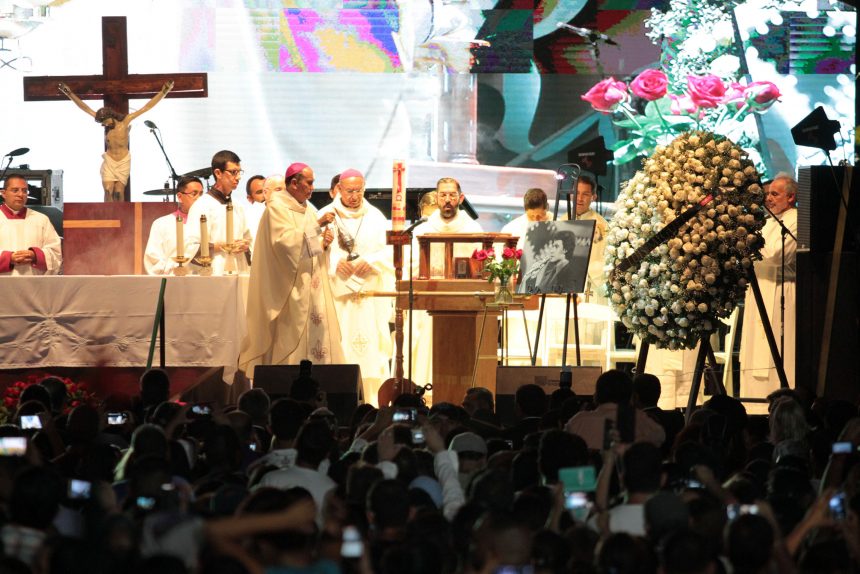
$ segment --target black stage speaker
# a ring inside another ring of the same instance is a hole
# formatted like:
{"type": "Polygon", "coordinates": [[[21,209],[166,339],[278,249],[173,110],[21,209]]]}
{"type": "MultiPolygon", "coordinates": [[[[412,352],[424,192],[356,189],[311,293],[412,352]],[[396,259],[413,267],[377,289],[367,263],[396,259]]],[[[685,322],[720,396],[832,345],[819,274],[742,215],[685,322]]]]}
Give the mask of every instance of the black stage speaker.
{"type": "MultiPolygon", "coordinates": [[[[860,398],[860,369],[856,366],[860,353],[860,254],[853,252],[843,253],[841,263],[832,335],[831,336],[825,395],[830,398],[844,399],[854,403],[860,398]]],[[[796,385],[816,390],[827,293],[827,285],[832,253],[823,252],[799,251],[797,257],[797,282],[796,385]]]]}
{"type": "MultiPolygon", "coordinates": [[[[352,415],[362,397],[362,382],[359,364],[337,364],[327,365],[313,364],[310,376],[319,383],[320,389],[326,393],[329,408],[337,417],[341,426],[348,426],[352,415]]],[[[288,396],[292,383],[299,375],[300,369],[299,365],[260,365],[255,368],[253,381],[254,387],[263,388],[273,400],[288,396]]]]}
{"type": "MultiPolygon", "coordinates": [[[[514,397],[516,390],[521,386],[527,384],[537,384],[543,388],[548,396],[558,388],[561,370],[559,366],[512,366],[504,367],[500,365],[497,369],[496,382],[496,412],[503,425],[512,425],[517,422],[515,414],[514,397]]],[[[594,393],[597,378],[602,374],[602,368],[589,366],[587,367],[569,367],[572,373],[572,389],[579,396],[591,397],[594,393]]]]}
{"type": "MultiPolygon", "coordinates": [[[[845,169],[839,165],[832,170],[829,166],[808,166],[799,168],[798,173],[797,214],[798,218],[797,235],[799,249],[808,249],[814,253],[833,252],[836,225],[845,169]]],[[[860,252],[860,200],[856,191],[860,174],[856,169],[852,178],[849,203],[848,224],[845,231],[843,251],[860,252]]]]}

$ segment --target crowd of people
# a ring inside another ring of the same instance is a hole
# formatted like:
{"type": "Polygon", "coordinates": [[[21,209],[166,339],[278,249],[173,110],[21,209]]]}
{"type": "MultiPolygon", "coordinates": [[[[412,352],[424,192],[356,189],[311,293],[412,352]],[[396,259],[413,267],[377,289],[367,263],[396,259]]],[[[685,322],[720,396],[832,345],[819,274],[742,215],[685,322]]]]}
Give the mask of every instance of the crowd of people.
{"type": "Polygon", "coordinates": [[[139,396],[108,395],[97,405],[70,406],[65,383],[52,377],[24,388],[7,424],[0,426],[1,573],[334,573],[338,572],[439,574],[466,573],[680,573],[853,572],[860,563],[860,501],[856,489],[860,419],[854,403],[817,400],[786,388],[768,397],[770,416],[748,416],[741,402],[720,394],[689,415],[658,409],[660,382],[652,375],[607,371],[598,379],[594,396],[578,396],[568,387],[549,394],[529,383],[515,391],[516,421],[502,426],[489,389],[471,388],[460,405],[441,403],[426,409],[417,395],[400,395],[392,407],[377,409],[365,403],[338,418],[326,405],[326,394],[307,372],[290,384],[289,396],[273,400],[261,387],[245,391],[234,406],[173,402],[167,373],[154,368],[141,376],[139,396]]]}

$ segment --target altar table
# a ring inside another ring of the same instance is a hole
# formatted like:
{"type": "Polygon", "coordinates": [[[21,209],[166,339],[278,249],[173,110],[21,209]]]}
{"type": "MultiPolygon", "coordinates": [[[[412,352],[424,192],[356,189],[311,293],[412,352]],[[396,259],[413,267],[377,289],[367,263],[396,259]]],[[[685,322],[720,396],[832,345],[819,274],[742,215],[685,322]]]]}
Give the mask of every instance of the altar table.
{"type": "MultiPolygon", "coordinates": [[[[0,277],[0,288],[5,294],[4,305],[0,306],[0,369],[92,366],[137,367],[146,365],[161,279],[148,276],[55,276],[9,277],[0,277]]],[[[246,331],[242,277],[174,277],[168,277],[165,292],[165,328],[166,366],[224,366],[224,381],[231,383],[236,370],[239,348],[246,331]]],[[[158,362],[158,349],[156,345],[154,365],[158,362]]]]}

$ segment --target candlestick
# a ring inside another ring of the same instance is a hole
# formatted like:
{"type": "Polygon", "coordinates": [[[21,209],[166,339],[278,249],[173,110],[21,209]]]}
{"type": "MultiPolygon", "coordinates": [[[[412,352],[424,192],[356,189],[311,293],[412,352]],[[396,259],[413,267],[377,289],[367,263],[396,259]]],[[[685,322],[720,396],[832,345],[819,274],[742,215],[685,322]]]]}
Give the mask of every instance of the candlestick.
{"type": "Polygon", "coordinates": [[[207,220],[206,216],[204,214],[200,218],[200,242],[201,256],[209,258],[209,238],[207,220]]]}
{"type": "Polygon", "coordinates": [[[176,219],[176,256],[184,256],[184,223],[181,214],[177,214],[176,219]]]}
{"type": "Polygon", "coordinates": [[[233,206],[232,202],[228,202],[226,206],[226,225],[225,242],[227,246],[232,246],[233,240],[233,206]]]}
{"type": "Polygon", "coordinates": [[[392,204],[391,212],[392,224],[392,230],[399,231],[403,229],[405,225],[406,213],[406,194],[405,173],[406,169],[404,160],[395,160],[393,163],[392,204]]]}

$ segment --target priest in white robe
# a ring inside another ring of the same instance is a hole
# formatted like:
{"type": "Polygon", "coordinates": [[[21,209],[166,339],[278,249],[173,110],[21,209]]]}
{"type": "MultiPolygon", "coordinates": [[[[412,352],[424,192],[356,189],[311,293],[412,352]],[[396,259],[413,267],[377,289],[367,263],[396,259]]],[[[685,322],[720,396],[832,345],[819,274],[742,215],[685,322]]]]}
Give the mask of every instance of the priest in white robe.
{"type": "Polygon", "coordinates": [[[1,193],[4,202],[0,207],[0,276],[13,276],[55,274],[59,273],[62,263],[61,240],[47,216],[27,208],[28,185],[26,179],[19,175],[11,174],[6,178],[4,187],[1,193]]]}
{"type": "Polygon", "coordinates": [[[261,175],[255,175],[250,178],[246,184],[246,195],[247,203],[243,203],[246,221],[251,240],[250,247],[250,252],[253,256],[254,243],[259,223],[266,206],[265,201],[265,186],[266,178],[261,175]]]}
{"type": "MultiPolygon", "coordinates": [[[[194,203],[203,193],[203,186],[200,178],[185,176],[178,182],[176,196],[178,207],[174,212],[158,218],[152,224],[144,255],[144,266],[148,275],[170,275],[178,265],[175,260],[177,249],[177,219],[181,220],[184,238],[187,226],[189,210],[194,203]]],[[[197,244],[183,241],[184,256],[190,261],[197,252],[197,244]]]]}
{"type": "Polygon", "coordinates": [[[390,229],[390,223],[381,211],[364,199],[365,181],[363,174],[356,170],[350,169],[341,173],[337,187],[338,192],[331,203],[320,210],[321,215],[334,213],[337,239],[331,247],[329,258],[329,274],[342,335],[343,349],[346,362],[360,365],[363,386],[364,402],[377,405],[379,388],[389,375],[388,361],[393,350],[389,325],[393,301],[388,298],[362,296],[365,292],[392,291],[394,287],[393,260],[392,248],[386,243],[386,230],[390,229]]]}
{"type": "Polygon", "coordinates": [[[248,272],[249,267],[250,233],[247,225],[244,209],[240,201],[233,201],[232,194],[238,185],[242,175],[240,159],[236,154],[228,150],[222,150],[214,155],[211,163],[215,183],[209,191],[196,201],[189,211],[188,242],[199,246],[201,233],[200,226],[200,217],[206,215],[209,250],[213,275],[223,275],[228,272],[243,274],[248,272]],[[227,204],[232,205],[232,215],[228,215],[227,204]],[[233,245],[233,252],[229,251],[228,245],[233,245]]]}
{"type": "Polygon", "coordinates": [[[596,221],[588,267],[588,274],[586,286],[587,301],[598,304],[608,305],[608,299],[605,293],[605,285],[607,281],[607,276],[604,269],[605,263],[605,248],[608,225],[607,221],[591,207],[596,196],[596,181],[588,175],[582,174],[578,180],[577,186],[576,219],[581,220],[591,220],[596,221]]]}
{"type": "MultiPolygon", "coordinates": [[[[748,288],[745,301],[740,353],[741,373],[741,393],[743,397],[763,398],[780,386],[779,380],[760,316],[751,288],[748,288]]],[[[780,343],[781,321],[780,305],[782,264],[782,234],[780,224],[769,216],[762,231],[765,244],[761,251],[762,260],[755,263],[754,267],[766,309],[778,348],[780,343]]],[[[785,297],[785,318],[783,363],[789,387],[795,386],[796,282],[796,241],[786,234],[784,279],[785,297]]],[[[780,173],[771,184],[765,193],[765,203],[770,210],[796,237],[797,229],[797,210],[795,206],[797,183],[791,175],[780,173]]]]}
{"type": "Polygon", "coordinates": [[[333,213],[320,216],[308,201],[313,190],[314,174],[311,168],[301,163],[294,163],[287,170],[285,177],[286,192],[273,192],[260,223],[257,239],[255,261],[249,281],[247,309],[247,334],[242,344],[239,359],[239,367],[252,379],[256,365],[281,364],[297,364],[304,359],[323,364],[344,363],[339,324],[328,274],[327,251],[334,237],[330,224],[334,221],[333,213]]]}
{"type": "MultiPolygon", "coordinates": [[[[482,226],[459,208],[465,198],[458,181],[452,178],[442,178],[437,182],[436,191],[437,204],[439,209],[429,216],[427,221],[415,228],[411,247],[414,251],[413,273],[417,275],[418,250],[417,237],[427,233],[442,233],[446,234],[461,233],[483,233],[482,226]]],[[[413,352],[412,381],[420,386],[432,383],[432,360],[433,356],[432,341],[432,319],[423,311],[414,311],[412,348],[413,352]]],[[[444,273],[444,246],[440,244],[431,244],[430,277],[441,277],[444,273]]],[[[481,248],[480,244],[460,243],[454,245],[454,257],[470,257],[476,248],[481,248]]],[[[408,330],[408,320],[403,327],[408,330]]],[[[408,340],[406,331],[404,343],[408,340]]]]}

